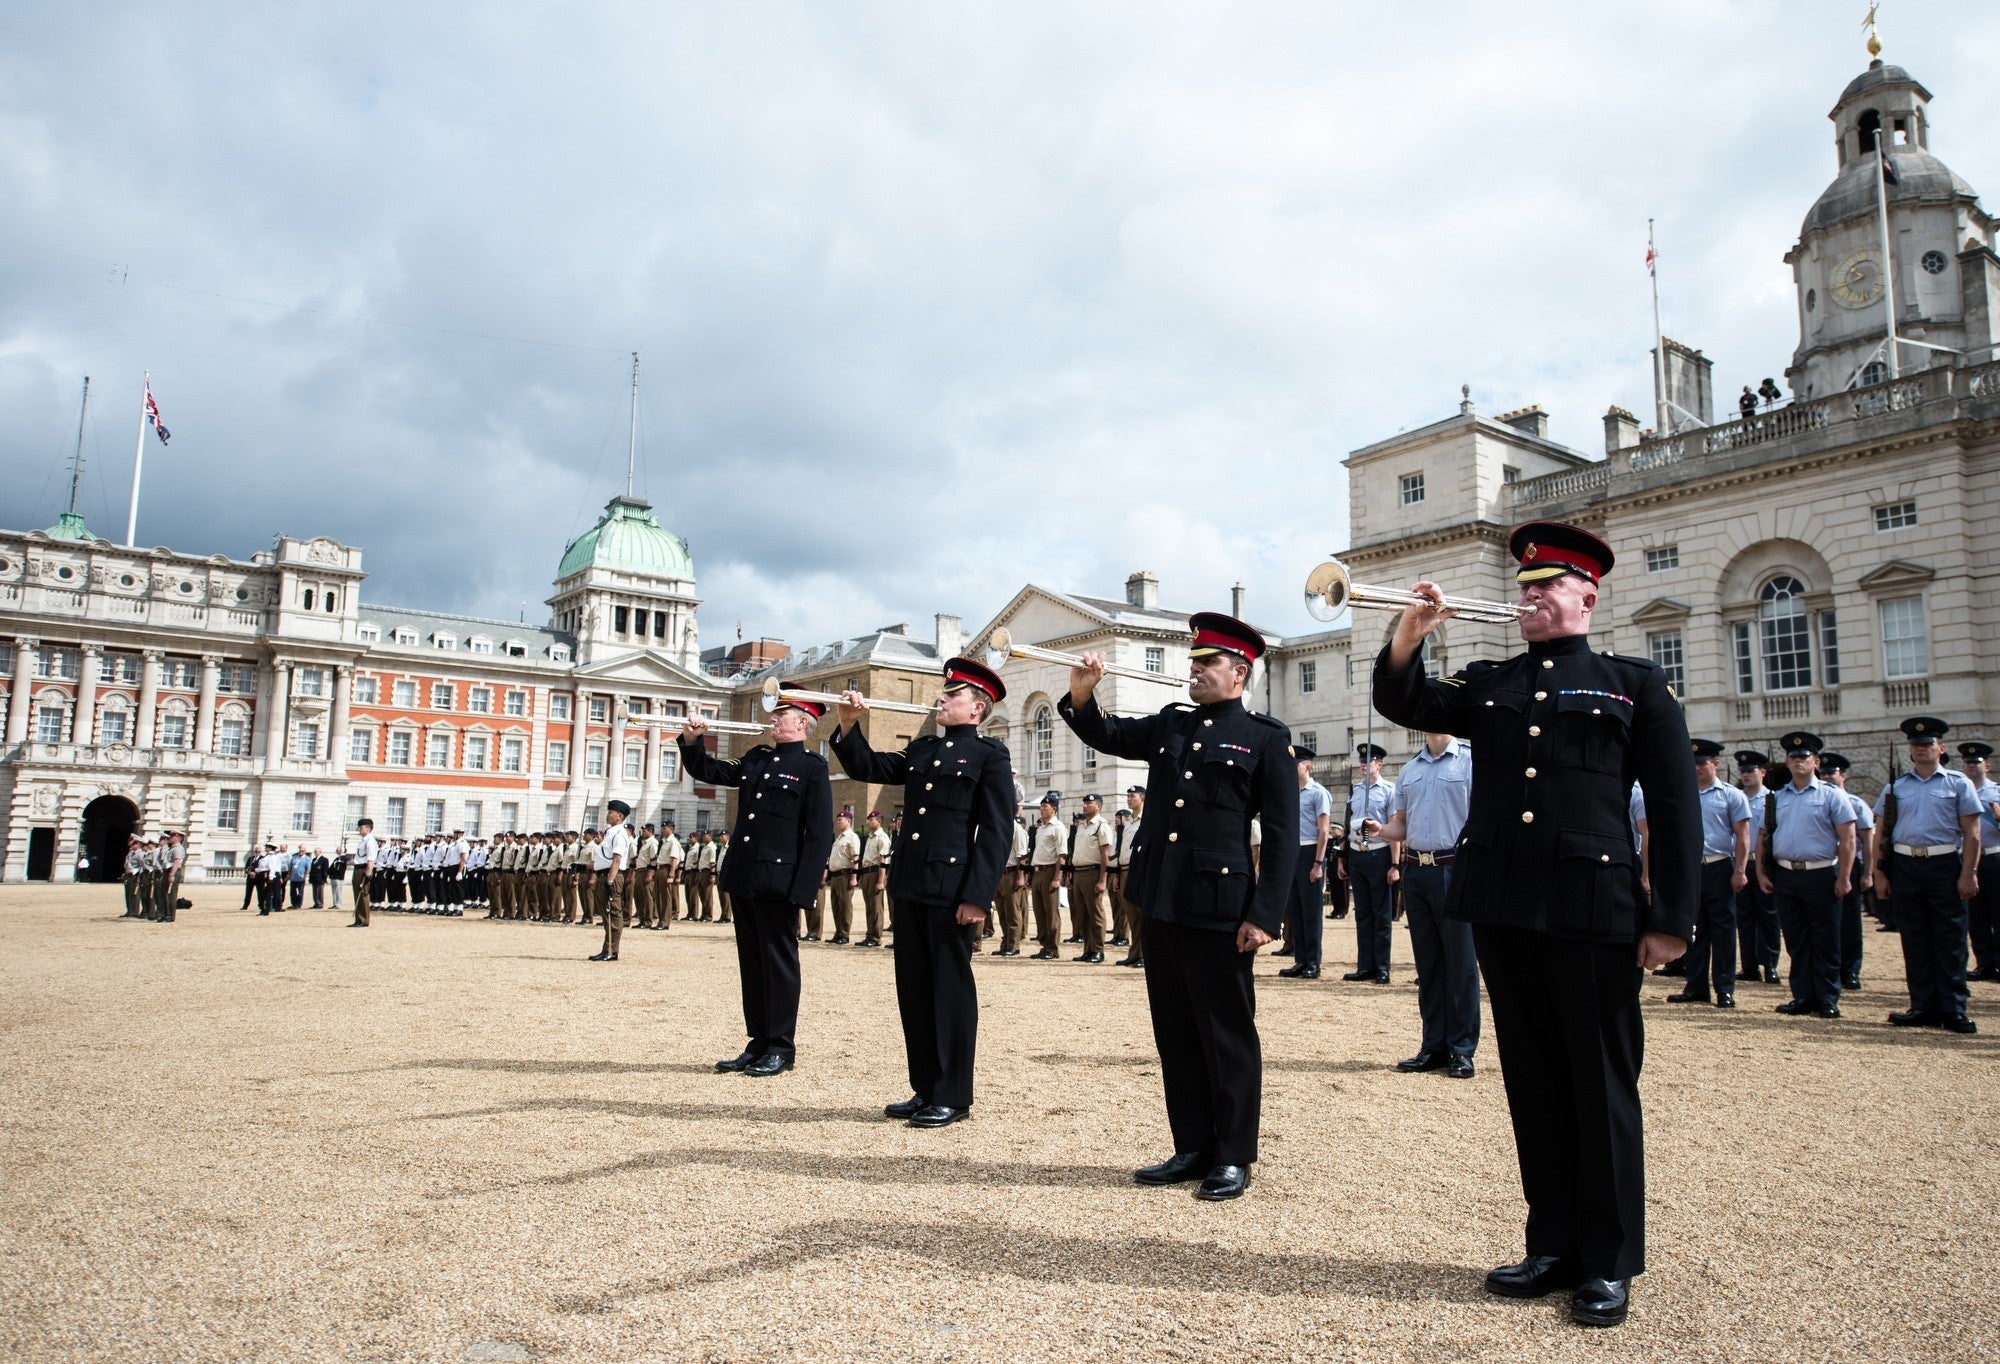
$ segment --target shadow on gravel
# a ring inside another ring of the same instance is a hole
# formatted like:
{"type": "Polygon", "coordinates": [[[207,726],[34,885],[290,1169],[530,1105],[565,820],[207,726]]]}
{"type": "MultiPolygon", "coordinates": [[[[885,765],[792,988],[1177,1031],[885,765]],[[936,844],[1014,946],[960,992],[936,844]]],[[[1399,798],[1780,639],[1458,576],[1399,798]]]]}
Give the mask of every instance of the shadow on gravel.
{"type": "Polygon", "coordinates": [[[727,1284],[858,1251],[888,1252],[926,1261],[967,1278],[1000,1272],[1034,1284],[1051,1281],[1268,1297],[1345,1296],[1463,1302],[1491,1301],[1481,1286],[1484,1268],[1446,1264],[1349,1259],[1309,1254],[1259,1253],[1213,1244],[1193,1244],[1154,1237],[1093,1239],[1009,1226],[969,1224],[885,1224],[845,1217],[812,1223],[777,1236],[745,1256],[697,1273],[652,1276],[601,1292],[557,1295],[557,1310],[586,1314],[605,1313],[625,1302],[662,1293],[727,1284]]]}
{"type": "Polygon", "coordinates": [[[676,1121],[723,1121],[761,1123],[808,1123],[880,1121],[879,1110],[855,1107],[831,1108],[789,1108],[764,1105],[719,1105],[570,1098],[530,1099],[486,1107],[384,1119],[336,1129],[350,1130],[408,1122],[435,1122],[539,1112],[565,1112],[676,1121]]]}
{"type": "Polygon", "coordinates": [[[750,1173],[802,1176],[814,1179],[885,1185],[963,1185],[974,1184],[1082,1188],[1132,1188],[1131,1173],[1128,1167],[943,1160],[932,1157],[831,1156],[815,1151],[770,1151],[718,1148],[650,1152],[601,1166],[438,1195],[442,1198],[474,1196],[532,1188],[559,1188],[635,1173],[670,1171],[692,1166],[715,1166],[750,1173]]]}
{"type": "Polygon", "coordinates": [[[439,1058],[408,1061],[368,1071],[346,1072],[354,1074],[422,1070],[456,1070],[460,1071],[558,1075],[617,1074],[692,1074],[711,1075],[716,1073],[713,1064],[693,1062],[644,1063],[586,1060],[520,1060],[497,1058],[470,1058],[456,1059],[439,1058]]]}
{"type": "MultiPolygon", "coordinates": [[[[1319,1074],[1369,1073],[1379,1071],[1393,1071],[1393,1061],[1370,1058],[1335,1060],[1303,1058],[1274,1058],[1267,1056],[1264,1063],[1266,1071],[1319,1074]]],[[[1157,1055],[1111,1056],[1084,1056],[1058,1053],[1033,1055],[1029,1059],[1038,1063],[1064,1067],[1073,1066],[1092,1068],[1158,1068],[1157,1055]]]]}
{"type": "MultiPolygon", "coordinates": [[[[1843,1018],[1828,1021],[1813,1017],[1800,1018],[1775,1014],[1767,1004],[1762,1011],[1743,1005],[1740,998],[1737,1010],[1719,1012],[1708,1006],[1692,1005],[1669,1006],[1681,1010],[1706,1008],[1711,1017],[1695,1016],[1688,1021],[1703,1030],[1725,1035],[1744,1030],[1793,1034],[1800,1042],[1854,1044],[1921,1049],[1942,1054],[1965,1053],[1987,1060],[2000,1053],[2000,1037],[1988,1031],[1990,1023],[1983,1021],[1980,1035],[1963,1037],[1932,1028],[1899,1028],[1886,1023],[1886,1009],[1875,1007],[1865,1012],[1843,1005],[1843,1018]]],[[[1908,1007],[1903,1000],[1891,1001],[1894,1008],[1908,1007]]]]}

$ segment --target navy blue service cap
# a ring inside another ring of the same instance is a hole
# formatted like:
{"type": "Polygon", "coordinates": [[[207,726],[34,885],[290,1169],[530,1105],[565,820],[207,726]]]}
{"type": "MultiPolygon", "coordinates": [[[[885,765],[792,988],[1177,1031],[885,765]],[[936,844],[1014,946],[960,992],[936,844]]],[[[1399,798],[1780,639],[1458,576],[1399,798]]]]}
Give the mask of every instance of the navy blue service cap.
{"type": "Polygon", "coordinates": [[[1692,755],[1698,759],[1718,759],[1725,750],[1721,742],[1709,739],[1696,738],[1691,740],[1692,755]]]}
{"type": "Polygon", "coordinates": [[[1317,752],[1308,746],[1294,744],[1292,748],[1292,754],[1295,759],[1302,761],[1312,761],[1317,759],[1317,752]]]}
{"type": "Polygon", "coordinates": [[[1794,731],[1783,736],[1779,742],[1781,748],[1788,757],[1799,756],[1817,756],[1825,746],[1823,740],[1815,734],[1803,731],[1794,731]]]}
{"type": "Polygon", "coordinates": [[[1848,772],[1851,768],[1851,762],[1845,755],[1827,749],[1820,754],[1820,769],[1825,772],[1848,772]]]}
{"type": "Polygon", "coordinates": [[[1912,744],[1940,743],[1950,727],[1947,722],[1933,717],[1920,716],[1908,718],[1899,727],[1912,744]]]}
{"type": "Polygon", "coordinates": [[[1754,769],[1768,769],[1771,760],[1765,755],[1757,750],[1737,750],[1733,756],[1740,772],[1754,769]]]}
{"type": "Polygon", "coordinates": [[[1616,556],[1603,539],[1577,526],[1555,521],[1535,521],[1519,526],[1510,534],[1509,551],[1518,563],[1517,581],[1524,584],[1551,580],[1567,573],[1579,575],[1596,584],[1611,571],[1616,556]]]}
{"type": "Polygon", "coordinates": [[[1039,800],[1038,805],[1057,807],[1059,808],[1061,800],[1061,792],[1051,789],[1039,800]]]}
{"type": "Polygon", "coordinates": [[[606,807],[608,811],[616,812],[624,816],[629,816],[631,811],[629,804],[621,800],[614,799],[607,802],[606,807]]]}
{"type": "Polygon", "coordinates": [[[1136,784],[1126,788],[1126,794],[1139,794],[1143,796],[1146,792],[1146,787],[1141,784],[1136,784]]]}
{"type": "Polygon", "coordinates": [[[1365,743],[1357,746],[1356,752],[1358,759],[1364,762],[1387,759],[1387,750],[1379,745],[1371,743],[1365,743]]]}
{"type": "Polygon", "coordinates": [[[1991,745],[1977,741],[1967,741],[1956,746],[1961,757],[1967,760],[1985,760],[1991,757],[1994,751],[1991,745]]]}

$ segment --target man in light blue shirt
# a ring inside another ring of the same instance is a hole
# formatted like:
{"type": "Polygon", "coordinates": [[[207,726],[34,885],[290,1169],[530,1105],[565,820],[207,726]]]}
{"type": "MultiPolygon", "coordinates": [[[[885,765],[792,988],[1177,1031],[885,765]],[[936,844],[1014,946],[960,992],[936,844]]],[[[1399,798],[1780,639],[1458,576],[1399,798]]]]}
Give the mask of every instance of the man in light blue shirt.
{"type": "Polygon", "coordinates": [[[1855,815],[1844,793],[1817,779],[1818,756],[1825,746],[1819,736],[1801,731],[1785,735],[1780,741],[1791,779],[1775,793],[1775,825],[1767,821],[1761,840],[1760,878],[1775,901],[1784,940],[1792,958],[1789,978],[1792,1000],[1775,1007],[1780,1014],[1839,1018],[1839,900],[1851,889],[1851,869],[1855,853],[1855,815]]]}
{"type": "Polygon", "coordinates": [[[1982,851],[1978,871],[1978,892],[1967,904],[1974,969],[1967,975],[1969,980],[2000,980],[2000,921],[2000,784],[1991,780],[1988,767],[1994,748],[1982,742],[1971,741],[1958,744],[1964,774],[1972,783],[1981,808],[1978,824],[1982,851]]]}
{"type": "Polygon", "coordinates": [[[1820,772],[1823,778],[1847,796],[1856,814],[1856,860],[1851,873],[1852,885],[1840,904],[1841,962],[1843,990],[1859,989],[1864,950],[1863,899],[1871,885],[1872,833],[1875,821],[1872,808],[1848,789],[1849,758],[1827,750],[1820,755],[1820,772]]]}
{"type": "Polygon", "coordinates": [[[1736,955],[1735,898],[1746,883],[1750,844],[1750,810],[1742,791],[1718,780],[1722,743],[1697,737],[1691,745],[1703,834],[1702,867],[1694,940],[1686,956],[1686,986],[1667,1000],[1678,1003],[1709,1002],[1711,966],[1714,979],[1714,1005],[1726,1009],[1735,1007],[1736,955]]]}
{"type": "Polygon", "coordinates": [[[1357,969],[1343,976],[1343,980],[1388,984],[1392,920],[1391,885],[1399,876],[1390,844],[1378,835],[1371,838],[1364,833],[1364,822],[1386,823],[1393,790],[1381,779],[1381,765],[1387,751],[1379,745],[1364,743],[1355,750],[1362,769],[1349,797],[1347,826],[1350,834],[1347,868],[1357,934],[1357,969]]]}
{"type": "Polygon", "coordinates": [[[1967,1017],[1967,902],[1977,896],[1981,844],[1978,826],[1980,803],[1968,778],[1942,766],[1942,741],[1949,724],[1933,717],[1913,717],[1902,723],[1913,770],[1896,777],[1877,801],[1875,880],[1878,894],[1892,899],[1894,923],[1901,936],[1911,1008],[1889,1015],[1894,1026],[1935,1026],[1962,1035],[1977,1033],[1976,1024],[1967,1017]]]}
{"type": "Polygon", "coordinates": [[[1444,1069],[1451,1078],[1472,1078],[1480,1027],[1479,973],[1470,923],[1448,919],[1444,913],[1457,843],[1468,814],[1472,773],[1471,755],[1447,734],[1431,733],[1398,777],[1386,826],[1371,826],[1368,833],[1402,845],[1401,886],[1418,977],[1421,1042],[1419,1053],[1397,1064],[1397,1070],[1410,1073],[1444,1069]]]}
{"type": "MultiPolygon", "coordinates": [[[[1739,952],[1739,981],[1757,982],[1761,970],[1763,982],[1777,984],[1781,938],[1774,903],[1753,872],[1737,901],[1739,952]]],[[[1753,852],[1759,845],[1770,796],[1765,783],[1770,762],[1765,753],[1746,749],[1735,752],[1740,786],[1751,812],[1750,837],[1753,852]]]]}
{"type": "Polygon", "coordinates": [[[1300,788],[1300,808],[1298,825],[1299,857],[1286,913],[1289,939],[1294,950],[1294,964],[1279,971],[1280,976],[1313,980],[1320,975],[1324,917],[1321,906],[1326,851],[1331,827],[1331,798],[1326,789],[1311,776],[1311,765],[1317,755],[1310,747],[1294,745],[1300,788]]]}

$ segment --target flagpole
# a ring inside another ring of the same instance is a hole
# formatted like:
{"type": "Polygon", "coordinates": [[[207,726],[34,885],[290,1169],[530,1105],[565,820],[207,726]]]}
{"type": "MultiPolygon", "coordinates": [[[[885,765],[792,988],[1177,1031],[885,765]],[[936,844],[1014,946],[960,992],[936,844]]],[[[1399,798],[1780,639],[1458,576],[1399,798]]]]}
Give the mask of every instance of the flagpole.
{"type": "Polygon", "coordinates": [[[1894,282],[1886,191],[1886,151],[1882,130],[1878,128],[1875,136],[1878,200],[1878,222],[1882,255],[1882,270],[1886,316],[1886,360],[1888,377],[1892,380],[1899,378],[1898,347],[1895,326],[1894,282]]]}
{"type": "Polygon", "coordinates": [[[1663,437],[1671,434],[1666,393],[1664,344],[1657,274],[1657,253],[1654,237],[1654,219],[1648,219],[1648,249],[1655,328],[1655,336],[1656,436],[1663,437]]]}
{"type": "Polygon", "coordinates": [[[142,398],[129,501],[125,547],[132,548],[135,542],[137,509],[140,490],[147,416],[145,395],[149,393],[150,375],[148,370],[143,377],[142,398]]]}

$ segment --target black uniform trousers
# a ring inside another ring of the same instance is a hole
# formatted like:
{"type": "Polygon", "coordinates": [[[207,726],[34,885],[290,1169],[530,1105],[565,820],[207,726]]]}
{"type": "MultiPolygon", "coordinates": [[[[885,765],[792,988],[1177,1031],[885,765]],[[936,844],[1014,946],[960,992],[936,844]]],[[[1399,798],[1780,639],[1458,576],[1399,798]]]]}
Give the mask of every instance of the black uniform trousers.
{"type": "Polygon", "coordinates": [[[1830,1007],[1838,1005],[1841,989],[1839,953],[1839,903],[1833,890],[1838,868],[1830,867],[1797,872],[1780,865],[1774,875],[1774,901],[1791,960],[1788,981],[1793,1002],[1830,1007]]]}
{"type": "Polygon", "coordinates": [[[1389,970],[1393,910],[1387,874],[1390,864],[1390,849],[1384,847],[1369,851],[1350,851],[1348,855],[1349,882],[1357,935],[1357,970],[1365,974],[1386,975],[1389,970]]]}
{"type": "Polygon", "coordinates": [[[1479,972],[1471,925],[1444,916],[1452,867],[1404,864],[1400,879],[1417,975],[1423,1054],[1474,1056],[1481,1029],[1479,972]]]}
{"type": "Polygon", "coordinates": [[[891,918],[895,933],[894,970],[911,1093],[928,1104],[962,1108],[972,1106],[978,1010],[976,987],[970,960],[981,924],[957,925],[956,907],[899,900],[892,904],[891,918]]]}
{"type": "Polygon", "coordinates": [[[792,1058],[800,995],[800,973],[796,927],[799,909],[780,896],[737,897],[737,911],[733,921],[738,958],[743,1010],[749,1051],[756,1055],[774,1054],[792,1058]]]}
{"type": "Polygon", "coordinates": [[[1206,1153],[1215,1164],[1249,1165],[1257,1159],[1261,1106],[1262,1051],[1255,1023],[1254,953],[1237,951],[1233,930],[1206,929],[1149,918],[1145,933],[1144,973],[1175,1153],[1206,1153]]]}
{"type": "MultiPolygon", "coordinates": [[[[1869,892],[1861,877],[1862,860],[1858,855],[1850,869],[1850,892],[1841,899],[1839,928],[1840,956],[1842,980],[1857,979],[1862,969],[1864,953],[1864,923],[1863,910],[1864,898],[1869,892]]],[[[1861,836],[1857,827],[1857,838],[1861,836]]]]}
{"type": "Polygon", "coordinates": [[[1628,1278],[1645,1270],[1643,1125],[1638,1088],[1644,1045],[1635,944],[1587,944],[1514,927],[1480,924],[1471,929],[1488,992],[1526,1202],[1526,1253],[1559,1257],[1584,1277],[1628,1278]]]}
{"type": "Polygon", "coordinates": [[[1686,956],[1687,993],[1709,996],[1711,969],[1716,996],[1733,996],[1737,975],[1735,909],[1737,894],[1732,888],[1733,859],[1702,863],[1700,878],[1700,894],[1695,916],[1695,939],[1686,956]]]}
{"type": "Polygon", "coordinates": [[[1312,854],[1316,844],[1302,844],[1286,909],[1287,931],[1293,951],[1295,966],[1317,968],[1321,965],[1324,921],[1321,910],[1321,881],[1311,878],[1317,864],[1312,854]]]}
{"type": "Polygon", "coordinates": [[[1780,955],[1781,933],[1776,911],[1775,896],[1764,893],[1753,871],[1746,887],[1736,895],[1736,917],[1739,947],[1739,975],[1755,978],[1759,967],[1774,979],[1780,955]]]}
{"type": "Polygon", "coordinates": [[[1954,854],[1921,858],[1892,853],[1890,871],[1894,922],[1900,934],[1912,1010],[1949,1017],[1965,1015],[1968,999],[1967,972],[1968,940],[1966,904],[1958,899],[1956,885],[1962,869],[1962,856],[1954,854]]]}
{"type": "Polygon", "coordinates": [[[1967,902],[1969,935],[1973,961],[1982,973],[2000,966],[2000,851],[1987,851],[1982,854],[1978,869],[1979,890],[1974,899],[1967,902]]]}

